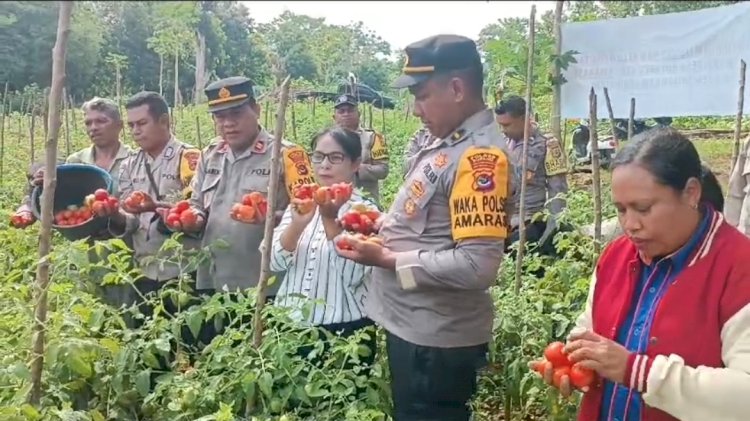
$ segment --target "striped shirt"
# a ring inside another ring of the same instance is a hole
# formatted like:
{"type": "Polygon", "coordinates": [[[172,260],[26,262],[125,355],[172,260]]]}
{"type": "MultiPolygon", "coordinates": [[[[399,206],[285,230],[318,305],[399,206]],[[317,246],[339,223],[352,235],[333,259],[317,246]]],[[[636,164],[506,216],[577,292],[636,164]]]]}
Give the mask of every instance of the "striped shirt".
{"type": "MultiPolygon", "coordinates": [[[[366,317],[363,303],[367,288],[364,281],[370,274],[371,268],[339,256],[335,249],[334,242],[327,239],[323,223],[317,209],[313,218],[303,231],[294,252],[289,252],[281,246],[280,237],[291,222],[291,212],[288,206],[280,223],[274,230],[272,245],[270,270],[274,272],[286,272],[275,299],[276,305],[294,309],[292,317],[316,326],[356,321],[366,317]]],[[[343,205],[339,212],[339,217],[349,210],[354,203],[365,203],[370,206],[375,206],[372,202],[355,192],[350,201],[343,205]]]]}

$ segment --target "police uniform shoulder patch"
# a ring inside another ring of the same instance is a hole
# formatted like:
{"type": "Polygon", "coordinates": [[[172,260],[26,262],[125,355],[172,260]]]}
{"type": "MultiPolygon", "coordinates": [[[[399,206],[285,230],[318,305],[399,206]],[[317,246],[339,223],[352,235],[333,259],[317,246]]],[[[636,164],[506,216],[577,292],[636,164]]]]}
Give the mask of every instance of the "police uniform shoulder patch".
{"type": "Polygon", "coordinates": [[[547,176],[551,176],[563,174],[567,173],[567,165],[565,155],[560,143],[555,137],[551,137],[546,140],[546,145],[545,168],[547,176]]]}
{"type": "Polygon", "coordinates": [[[181,151],[179,170],[179,177],[184,188],[183,193],[185,197],[189,196],[191,192],[190,188],[191,182],[196,172],[198,162],[201,156],[201,151],[196,148],[186,148],[181,151]]]}
{"type": "Polygon", "coordinates": [[[506,154],[499,148],[495,146],[484,147],[472,146],[464,152],[457,166],[455,181],[450,196],[451,231],[454,241],[473,238],[506,238],[508,233],[508,223],[505,206],[508,196],[510,173],[510,166],[506,154]]]}
{"type": "Polygon", "coordinates": [[[379,132],[373,131],[372,137],[371,150],[371,156],[373,160],[383,160],[388,159],[389,155],[387,145],[383,135],[379,132]]]}
{"type": "Polygon", "coordinates": [[[292,146],[284,146],[282,149],[282,160],[284,169],[285,185],[290,198],[293,196],[293,191],[296,186],[304,184],[315,183],[311,162],[309,156],[305,150],[299,146],[292,144],[292,146]]]}

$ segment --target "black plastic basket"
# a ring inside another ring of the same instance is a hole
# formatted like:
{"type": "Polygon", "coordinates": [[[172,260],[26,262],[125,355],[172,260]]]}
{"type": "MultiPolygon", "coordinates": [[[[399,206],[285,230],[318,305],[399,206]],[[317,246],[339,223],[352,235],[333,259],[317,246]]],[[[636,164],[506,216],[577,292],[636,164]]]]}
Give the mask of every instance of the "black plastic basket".
{"type": "MultiPolygon", "coordinates": [[[[84,164],[62,164],[57,167],[57,180],[53,208],[53,215],[71,205],[81,206],[86,196],[92,194],[98,189],[105,189],[111,195],[113,183],[109,173],[96,166],[84,164]]],[[[53,228],[57,230],[67,239],[73,241],[88,237],[99,233],[107,228],[107,218],[95,217],[81,224],[69,226],[60,226],[53,223],[53,228]]],[[[37,219],[41,219],[41,199],[43,191],[42,186],[36,186],[31,193],[32,212],[37,219]]]]}

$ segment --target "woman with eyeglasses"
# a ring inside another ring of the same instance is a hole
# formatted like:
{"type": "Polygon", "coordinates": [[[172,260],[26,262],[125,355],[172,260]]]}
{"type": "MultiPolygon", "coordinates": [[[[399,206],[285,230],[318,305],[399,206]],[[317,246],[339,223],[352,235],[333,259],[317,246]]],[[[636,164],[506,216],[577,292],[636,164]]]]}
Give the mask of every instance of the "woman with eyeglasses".
{"type": "MultiPolygon", "coordinates": [[[[363,362],[369,366],[375,358],[375,332],[372,321],[365,316],[363,302],[367,289],[364,279],[370,268],[339,256],[335,250],[334,238],[343,232],[336,220],[358,202],[374,208],[375,204],[355,190],[346,203],[332,202],[325,205],[316,205],[313,211],[301,215],[297,210],[298,199],[294,199],[286,210],[279,225],[275,228],[272,242],[271,271],[286,272],[275,300],[276,305],[294,309],[292,315],[302,323],[322,328],[330,332],[347,337],[362,329],[370,327],[369,337],[363,345],[372,350],[363,362]],[[308,306],[312,310],[306,315],[308,306]]],[[[320,186],[330,186],[337,183],[353,183],[360,164],[361,142],[357,133],[341,128],[332,128],[313,136],[311,159],[316,178],[320,186]]]]}

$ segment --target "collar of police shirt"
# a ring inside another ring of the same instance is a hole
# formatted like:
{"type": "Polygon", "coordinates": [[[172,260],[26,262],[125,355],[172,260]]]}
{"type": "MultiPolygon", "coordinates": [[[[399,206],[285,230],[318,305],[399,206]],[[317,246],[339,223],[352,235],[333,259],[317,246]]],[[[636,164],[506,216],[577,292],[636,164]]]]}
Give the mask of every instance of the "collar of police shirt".
{"type": "Polygon", "coordinates": [[[494,120],[494,111],[491,109],[485,107],[485,108],[468,117],[464,122],[449,135],[444,138],[439,138],[435,137],[430,144],[425,145],[425,150],[436,148],[445,143],[449,146],[452,146],[461,142],[466,139],[471,132],[492,123],[494,120]]]}
{"type": "Polygon", "coordinates": [[[151,155],[141,148],[140,150],[143,151],[144,160],[152,169],[152,171],[157,168],[166,160],[170,160],[176,155],[181,143],[172,133],[169,140],[159,155],[154,158],[151,155]]]}

